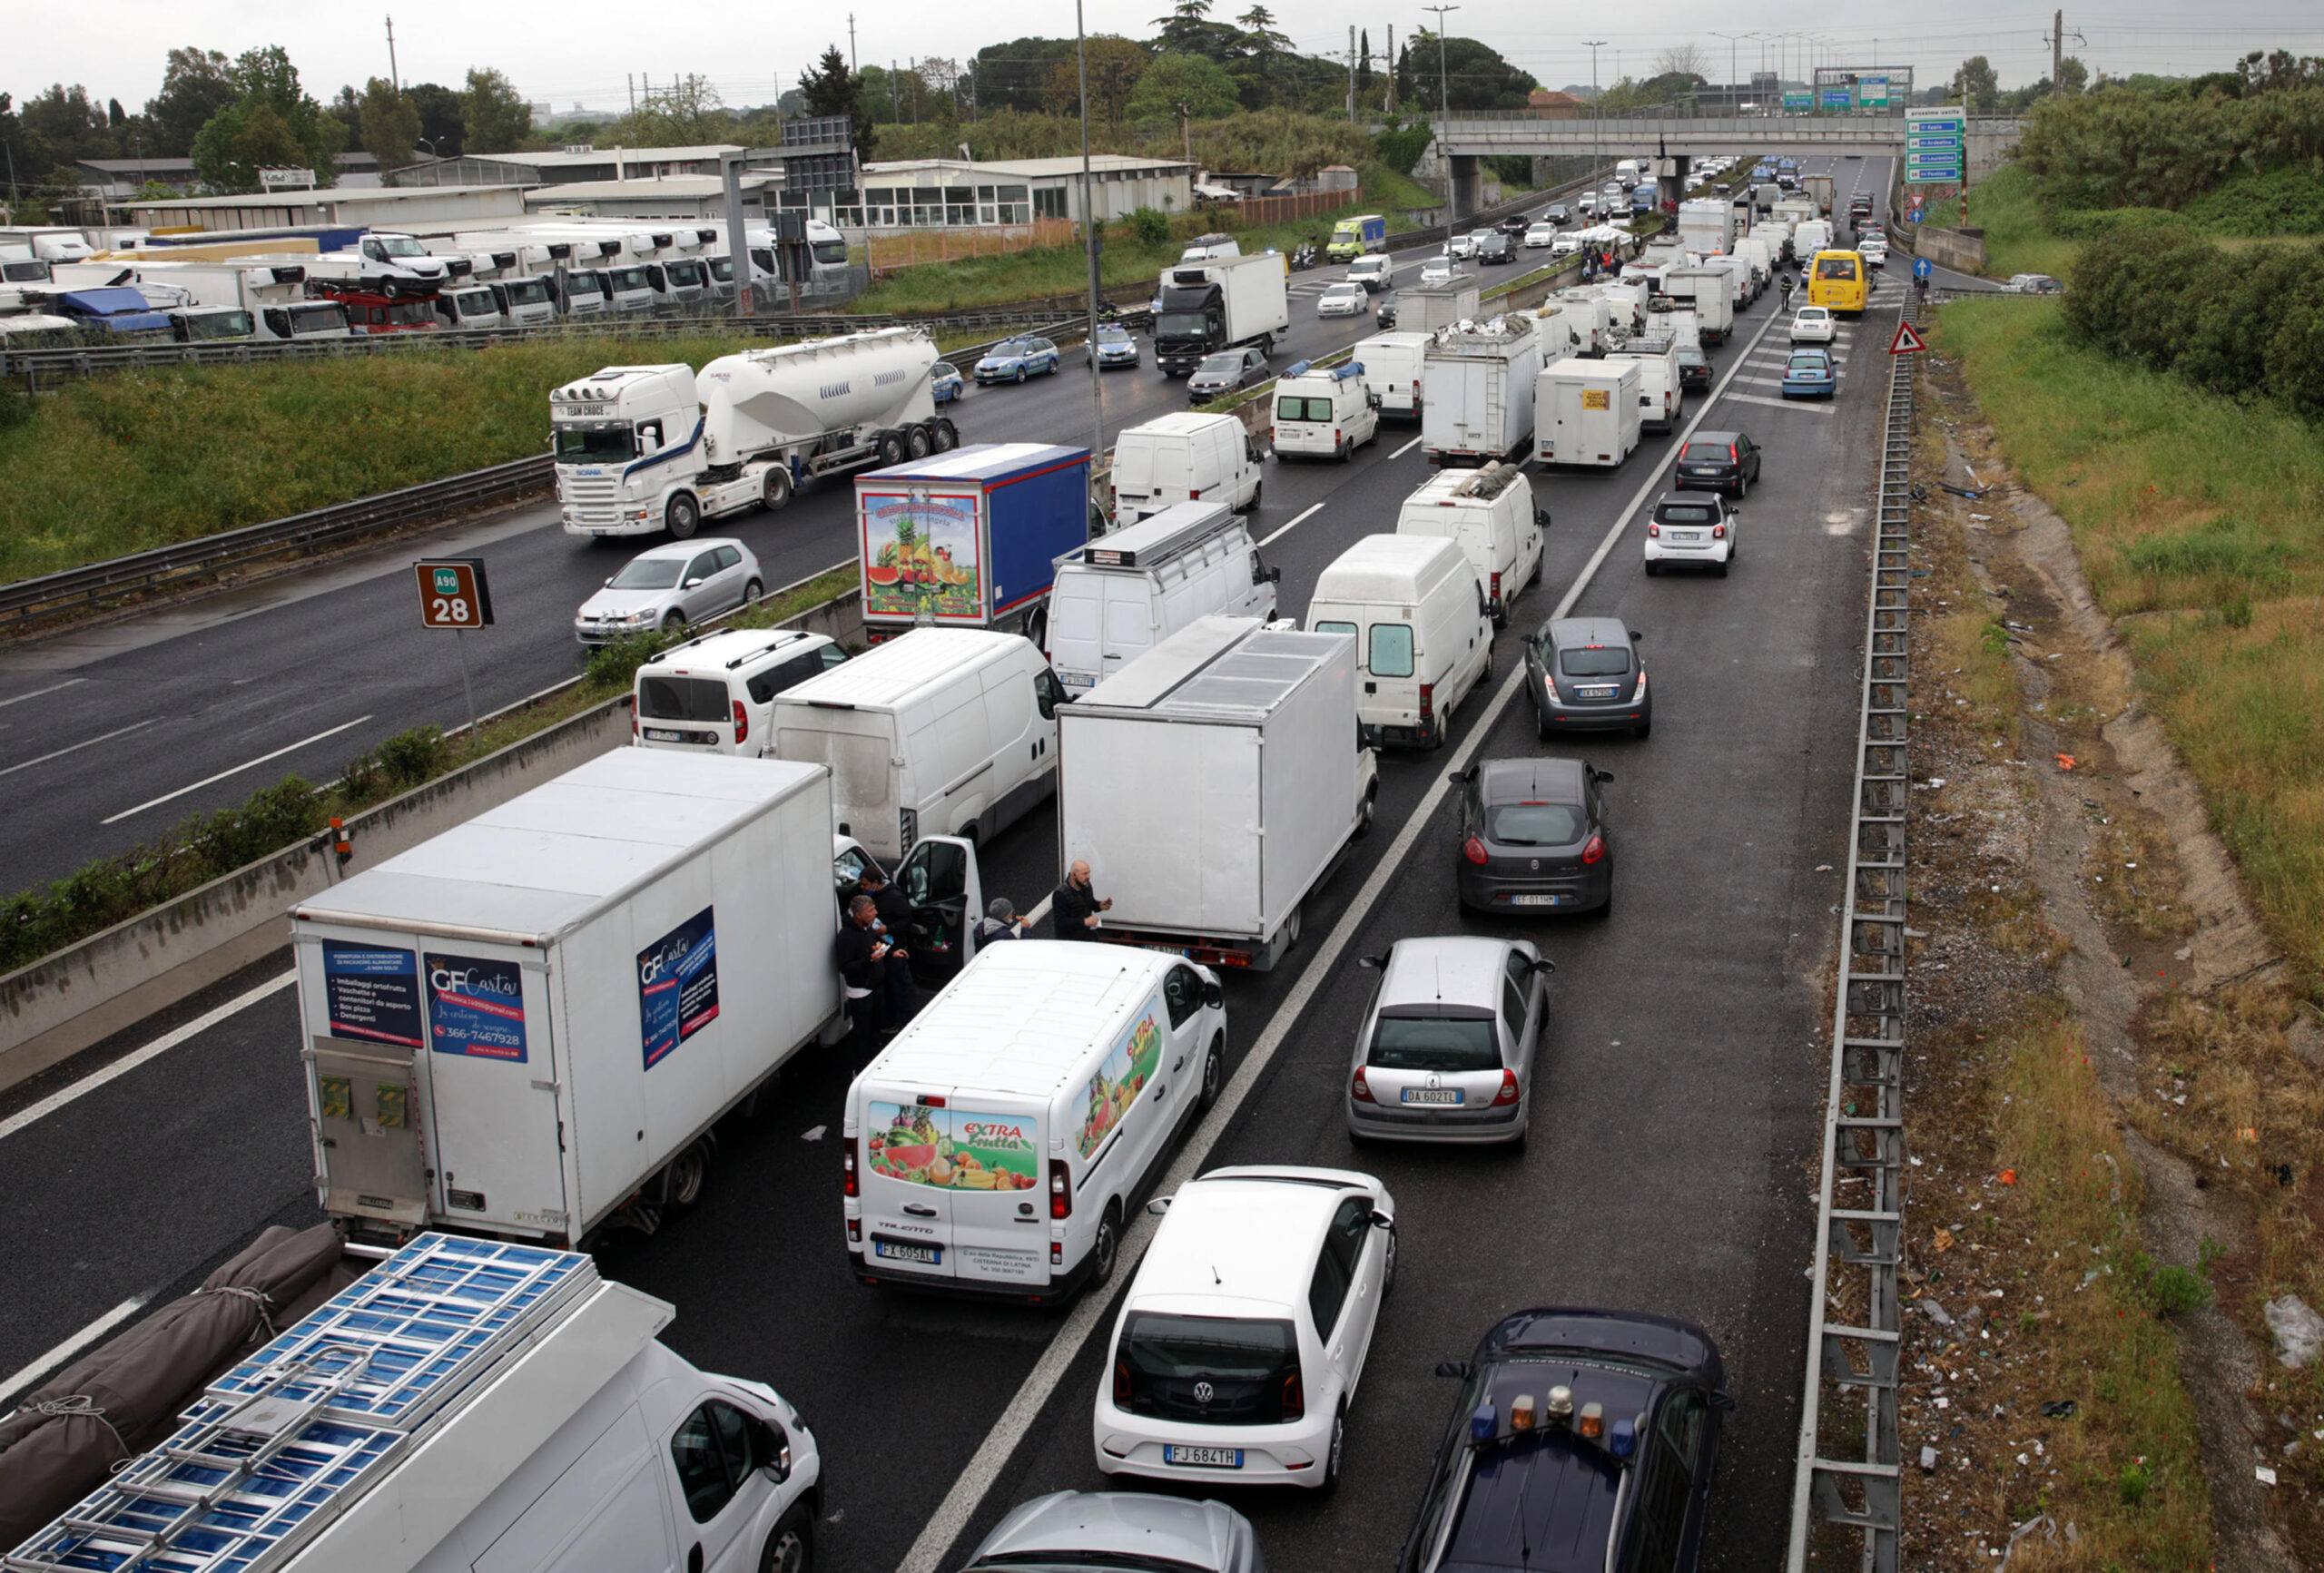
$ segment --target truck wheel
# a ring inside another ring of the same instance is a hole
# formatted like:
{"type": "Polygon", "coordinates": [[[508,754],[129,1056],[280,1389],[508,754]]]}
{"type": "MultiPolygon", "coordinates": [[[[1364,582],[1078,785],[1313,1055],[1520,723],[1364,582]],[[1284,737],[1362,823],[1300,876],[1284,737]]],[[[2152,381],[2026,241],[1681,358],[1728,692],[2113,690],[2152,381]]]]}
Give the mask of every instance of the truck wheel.
{"type": "Polygon", "coordinates": [[[1366,792],[1359,806],[1357,823],[1354,834],[1358,839],[1369,834],[1374,822],[1376,812],[1376,786],[1366,792]]]}
{"type": "Polygon", "coordinates": [[[1302,929],[1303,906],[1295,906],[1285,920],[1281,932],[1282,949],[1285,953],[1295,948],[1301,936],[1302,929]]]}
{"type": "Polygon", "coordinates": [[[1047,615],[1045,607],[1037,607],[1028,616],[1024,626],[1026,638],[1039,649],[1046,651],[1047,615]]]}
{"type": "Polygon", "coordinates": [[[915,460],[926,457],[933,448],[933,442],[927,426],[917,424],[909,428],[906,438],[906,445],[909,457],[915,460]]]}
{"type": "Polygon", "coordinates": [[[695,534],[699,521],[699,506],[692,496],[682,494],[672,498],[665,508],[665,526],[670,536],[676,540],[688,539],[695,534]]]}
{"type": "Polygon", "coordinates": [[[768,511],[777,511],[787,506],[793,495],[793,483],[788,469],[772,468],[766,472],[762,498],[763,506],[768,511]]]}
{"type": "Polygon", "coordinates": [[[706,1185],[709,1148],[705,1142],[698,1140],[691,1144],[672,1160],[665,1172],[664,1191],[665,1215],[675,1215],[690,1209],[699,1201],[706,1185]]]}
{"type": "Polygon", "coordinates": [[[812,1564],[812,1516],[807,1501],[803,1499],[787,1511],[770,1535],[760,1561],[760,1573],[809,1573],[812,1564]]]}
{"type": "Polygon", "coordinates": [[[884,467],[891,467],[903,461],[904,448],[901,439],[893,431],[881,434],[877,443],[877,453],[880,465],[884,467]]]}
{"type": "Polygon", "coordinates": [[[957,428],[950,418],[940,418],[931,423],[930,429],[935,451],[947,453],[959,446],[957,428]]]}

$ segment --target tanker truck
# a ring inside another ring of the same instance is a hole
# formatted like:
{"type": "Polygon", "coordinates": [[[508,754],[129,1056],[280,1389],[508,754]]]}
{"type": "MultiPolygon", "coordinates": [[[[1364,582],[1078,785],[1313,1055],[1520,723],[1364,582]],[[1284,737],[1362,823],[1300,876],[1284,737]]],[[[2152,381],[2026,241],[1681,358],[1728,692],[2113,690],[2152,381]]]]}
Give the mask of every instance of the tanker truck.
{"type": "Polygon", "coordinates": [[[890,466],[954,448],[960,438],[951,419],[936,415],[929,381],[936,348],[923,329],[901,327],[720,357],[696,373],[684,364],[607,367],[552,391],[553,448],[563,530],[577,537],[668,533],[675,539],[692,536],[701,521],[761,506],[777,510],[805,480],[873,465],[890,466]]]}

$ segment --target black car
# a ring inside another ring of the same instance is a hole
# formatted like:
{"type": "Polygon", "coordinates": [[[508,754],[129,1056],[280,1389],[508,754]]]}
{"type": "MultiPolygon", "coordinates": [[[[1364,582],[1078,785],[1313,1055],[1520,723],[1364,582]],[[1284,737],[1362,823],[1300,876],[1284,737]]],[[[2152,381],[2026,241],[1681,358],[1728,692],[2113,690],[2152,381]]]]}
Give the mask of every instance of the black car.
{"type": "Polygon", "coordinates": [[[1760,478],[1762,452],[1747,434],[1737,431],[1699,431],[1683,446],[1675,462],[1672,487],[1690,490],[1712,490],[1731,494],[1739,500],[1748,495],[1748,486],[1760,478]]]}
{"type": "Polygon", "coordinates": [[[1392,291],[1380,296],[1374,304],[1375,325],[1382,329],[1393,329],[1396,324],[1398,310],[1397,295],[1392,291]]]}
{"type": "Polygon", "coordinates": [[[1563,225],[1570,222],[1572,215],[1569,207],[1563,203],[1552,203],[1541,214],[1541,221],[1560,225],[1563,225]]]}
{"type": "Polygon", "coordinates": [[[1699,346],[1681,343],[1677,351],[1681,390],[1709,392],[1712,385],[1712,375],[1709,362],[1699,346]]]}
{"type": "Polygon", "coordinates": [[[1482,762],[1451,778],[1462,788],[1456,886],[1463,909],[1503,913],[1535,910],[1590,910],[1603,918],[1611,912],[1613,863],[1600,787],[1614,778],[1578,760],[1524,757],[1482,762]]]}
{"type": "Polygon", "coordinates": [[[1438,1374],[1461,1380],[1462,1391],[1435,1456],[1415,1522],[1399,1555],[1396,1573],[1431,1573],[1439,1568],[1652,1568],[1690,1573],[1699,1567],[1713,1467],[1724,1416],[1731,1408],[1719,1352],[1707,1332],[1689,1323],[1651,1314],[1541,1307],[1513,1313],[1485,1333],[1469,1360],[1441,1362],[1438,1374]]]}
{"type": "Polygon", "coordinates": [[[1632,647],[1643,636],[1613,617],[1573,617],[1550,620],[1523,638],[1528,691],[1534,705],[1538,734],[1545,741],[1561,732],[1626,729],[1640,739],[1651,734],[1651,698],[1642,658],[1632,647]]]}
{"type": "Polygon", "coordinates": [[[1497,231],[1481,240],[1476,248],[1476,259],[1481,264],[1492,265],[1506,264],[1514,261],[1517,255],[1517,244],[1508,234],[1497,231]]]}
{"type": "Polygon", "coordinates": [[[1501,221],[1496,227],[1500,231],[1513,238],[1521,238],[1535,221],[1531,220],[1521,214],[1514,214],[1501,221]]]}

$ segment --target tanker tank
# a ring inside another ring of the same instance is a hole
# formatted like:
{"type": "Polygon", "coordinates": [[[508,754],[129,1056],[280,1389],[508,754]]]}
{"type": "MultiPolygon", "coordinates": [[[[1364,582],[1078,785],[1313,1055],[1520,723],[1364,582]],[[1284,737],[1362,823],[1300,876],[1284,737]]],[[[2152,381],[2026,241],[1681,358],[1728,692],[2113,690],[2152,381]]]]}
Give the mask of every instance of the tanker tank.
{"type": "Polygon", "coordinates": [[[697,379],[705,408],[704,446],[712,464],[742,463],[772,448],[816,441],[828,434],[868,428],[893,428],[929,420],[935,411],[928,380],[938,354],[932,339],[920,328],[897,327],[750,351],[719,358],[704,366],[697,379]]]}

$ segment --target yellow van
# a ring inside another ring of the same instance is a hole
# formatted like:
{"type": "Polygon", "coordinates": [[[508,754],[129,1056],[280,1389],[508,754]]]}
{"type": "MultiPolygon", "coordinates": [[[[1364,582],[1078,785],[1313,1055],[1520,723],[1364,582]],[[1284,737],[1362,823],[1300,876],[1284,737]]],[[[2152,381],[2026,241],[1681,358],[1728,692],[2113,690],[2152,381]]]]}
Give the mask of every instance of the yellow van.
{"type": "Polygon", "coordinates": [[[1855,251],[1825,250],[1815,252],[1810,267],[1807,303],[1839,312],[1860,314],[1866,308],[1868,292],[1868,271],[1863,258],[1855,251]]]}

